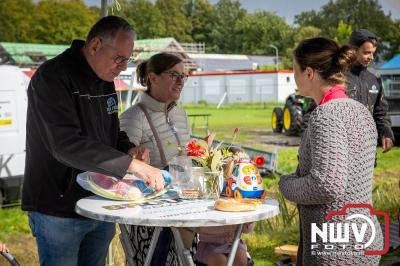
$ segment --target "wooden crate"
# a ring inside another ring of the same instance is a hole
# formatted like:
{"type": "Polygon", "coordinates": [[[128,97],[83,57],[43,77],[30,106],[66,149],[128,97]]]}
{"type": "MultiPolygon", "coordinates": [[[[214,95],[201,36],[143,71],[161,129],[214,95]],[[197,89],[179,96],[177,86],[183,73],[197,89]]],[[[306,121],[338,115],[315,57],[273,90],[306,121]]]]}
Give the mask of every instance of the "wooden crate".
{"type": "Polygon", "coordinates": [[[295,262],[297,258],[298,245],[284,245],[282,246],[275,247],[275,254],[279,256],[282,255],[287,255],[291,257],[292,262],[295,262]]]}

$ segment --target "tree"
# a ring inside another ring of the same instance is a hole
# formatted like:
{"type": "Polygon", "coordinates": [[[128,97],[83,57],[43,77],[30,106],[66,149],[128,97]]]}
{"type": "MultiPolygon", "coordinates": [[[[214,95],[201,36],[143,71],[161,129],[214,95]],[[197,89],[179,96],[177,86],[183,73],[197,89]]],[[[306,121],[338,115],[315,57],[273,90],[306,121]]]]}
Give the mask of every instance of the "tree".
{"type": "Polygon", "coordinates": [[[216,14],[217,18],[216,21],[215,26],[212,31],[211,35],[213,43],[211,50],[218,53],[237,53],[241,51],[241,38],[237,29],[237,25],[247,14],[246,10],[242,9],[239,0],[220,0],[216,5],[216,14]]]}
{"type": "Polygon", "coordinates": [[[32,26],[32,36],[35,42],[53,44],[69,44],[74,39],[85,39],[87,34],[91,27],[96,21],[98,15],[93,13],[81,0],[41,0],[33,10],[35,22],[32,26]]]}
{"type": "Polygon", "coordinates": [[[313,38],[317,37],[321,35],[321,29],[313,26],[303,26],[305,27],[300,27],[300,28],[296,30],[296,33],[294,37],[294,45],[297,46],[300,42],[304,40],[304,39],[313,38]]]}
{"type": "Polygon", "coordinates": [[[340,21],[338,26],[337,29],[337,33],[336,40],[340,45],[344,45],[348,43],[349,37],[351,36],[352,30],[353,32],[352,26],[347,24],[342,21],[340,21]]]}
{"type": "Polygon", "coordinates": [[[300,42],[306,39],[317,37],[321,35],[321,29],[311,26],[303,26],[305,27],[301,27],[293,29],[292,29],[294,33],[293,36],[293,42],[290,47],[286,49],[286,55],[282,60],[283,67],[286,69],[291,69],[293,68],[292,64],[293,52],[294,50],[300,42]]]}
{"type": "Polygon", "coordinates": [[[122,9],[117,14],[126,19],[134,28],[138,39],[143,39],[158,38],[167,36],[166,29],[163,17],[161,12],[155,5],[150,2],[146,0],[131,0],[131,1],[122,3],[122,9]]]}
{"type": "Polygon", "coordinates": [[[400,19],[396,19],[398,20],[393,21],[393,23],[389,29],[389,32],[386,38],[386,39],[383,40],[383,44],[387,44],[387,52],[386,52],[384,57],[385,59],[389,59],[393,57],[396,53],[400,53],[400,19]]]}
{"type": "Polygon", "coordinates": [[[32,42],[31,32],[31,28],[33,21],[32,11],[34,7],[32,0],[0,0],[0,41],[5,42],[32,42]]]}
{"type": "Polygon", "coordinates": [[[206,48],[213,43],[212,37],[211,35],[212,31],[216,24],[217,17],[216,16],[216,12],[213,6],[206,0],[194,0],[192,11],[190,15],[191,22],[193,27],[192,30],[192,37],[195,42],[201,42],[206,43],[206,48]]]}
{"type": "MultiPolygon", "coordinates": [[[[375,33],[383,40],[388,43],[389,50],[385,53],[393,54],[390,47],[395,47],[391,43],[392,41],[394,22],[391,20],[390,15],[386,15],[379,4],[377,0],[338,0],[336,1],[330,0],[326,5],[322,6],[320,11],[315,11],[303,12],[295,17],[295,22],[302,26],[314,26],[322,29],[322,35],[335,39],[342,43],[345,43],[345,37],[343,34],[347,35],[348,29],[343,28],[344,24],[350,26],[354,29],[358,29],[365,28],[375,33]],[[339,26],[341,22],[343,26],[339,26]],[[340,30],[343,32],[338,32],[340,30]]],[[[378,57],[381,57],[381,52],[384,51],[384,47],[378,47],[378,57]]],[[[399,31],[398,27],[395,31],[399,31]]]]}
{"type": "Polygon", "coordinates": [[[321,11],[318,12],[314,11],[303,12],[295,16],[295,23],[296,23],[302,26],[314,26],[322,29],[322,35],[327,36],[331,38],[335,38],[341,22],[352,27],[354,29],[366,28],[384,38],[388,34],[390,26],[392,23],[390,16],[385,14],[377,0],[338,0],[336,1],[330,0],[327,4],[321,7],[321,11]]]}
{"type": "Polygon", "coordinates": [[[192,33],[192,26],[191,22],[187,16],[186,18],[185,6],[184,0],[157,0],[156,3],[157,8],[159,9],[162,15],[166,29],[166,35],[171,36],[178,40],[180,42],[191,42],[192,40],[191,31],[192,33]]]}
{"type": "Polygon", "coordinates": [[[309,11],[304,11],[297,15],[295,15],[295,18],[294,23],[300,26],[321,25],[323,24],[321,23],[325,23],[324,19],[317,11],[313,10],[309,11]]]}
{"type": "Polygon", "coordinates": [[[273,13],[265,11],[258,11],[251,15],[248,15],[238,22],[236,28],[239,34],[242,47],[241,52],[247,54],[261,55],[268,54],[275,54],[275,51],[269,46],[272,44],[278,47],[279,51],[285,53],[285,50],[293,44],[291,27],[286,22],[283,18],[278,16],[273,13]]]}

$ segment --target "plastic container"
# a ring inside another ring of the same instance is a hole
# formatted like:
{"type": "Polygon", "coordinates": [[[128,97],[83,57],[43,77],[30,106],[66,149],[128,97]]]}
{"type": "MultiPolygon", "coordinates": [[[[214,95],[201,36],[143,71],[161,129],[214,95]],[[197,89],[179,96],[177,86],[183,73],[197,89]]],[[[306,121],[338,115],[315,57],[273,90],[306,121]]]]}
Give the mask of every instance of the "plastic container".
{"type": "MultiPolygon", "coordinates": [[[[91,172],[84,172],[77,175],[77,182],[85,189],[92,192],[97,195],[110,199],[116,200],[133,201],[138,201],[143,199],[147,195],[151,194],[155,192],[155,190],[147,186],[145,182],[137,177],[133,175],[128,175],[129,180],[121,180],[112,176],[91,172]]],[[[167,171],[162,171],[165,183],[165,187],[171,184],[172,179],[167,171]]]]}

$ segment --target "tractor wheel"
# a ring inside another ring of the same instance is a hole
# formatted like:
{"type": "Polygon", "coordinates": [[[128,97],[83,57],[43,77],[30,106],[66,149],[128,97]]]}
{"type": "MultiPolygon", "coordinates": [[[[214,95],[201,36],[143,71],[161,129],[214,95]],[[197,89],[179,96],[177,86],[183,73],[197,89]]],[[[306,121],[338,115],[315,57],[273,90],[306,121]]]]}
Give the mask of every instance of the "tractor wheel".
{"type": "Polygon", "coordinates": [[[284,108],[283,113],[283,128],[284,130],[286,135],[291,136],[296,136],[300,134],[302,121],[302,111],[300,106],[294,105],[290,105],[286,104],[284,108]]]}
{"type": "Polygon", "coordinates": [[[230,198],[233,197],[232,189],[228,186],[226,188],[226,196],[230,198]]]}
{"type": "Polygon", "coordinates": [[[277,133],[281,133],[282,132],[283,124],[283,111],[281,108],[277,107],[276,107],[273,109],[271,122],[272,124],[272,128],[273,132],[277,133]]]}
{"type": "Polygon", "coordinates": [[[234,198],[238,200],[242,200],[243,198],[243,197],[240,191],[238,190],[240,189],[236,189],[234,192],[234,198]]]}

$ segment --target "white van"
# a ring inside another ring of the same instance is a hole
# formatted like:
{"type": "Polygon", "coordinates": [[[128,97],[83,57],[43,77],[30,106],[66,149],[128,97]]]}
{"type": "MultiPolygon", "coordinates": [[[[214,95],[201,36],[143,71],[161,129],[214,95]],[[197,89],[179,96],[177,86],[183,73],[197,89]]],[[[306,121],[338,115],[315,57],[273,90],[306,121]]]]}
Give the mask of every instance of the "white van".
{"type": "Polygon", "coordinates": [[[27,90],[29,82],[28,76],[24,73],[22,69],[16,66],[0,65],[0,206],[7,203],[20,199],[25,163],[25,146],[26,124],[27,96],[27,90]]]}

